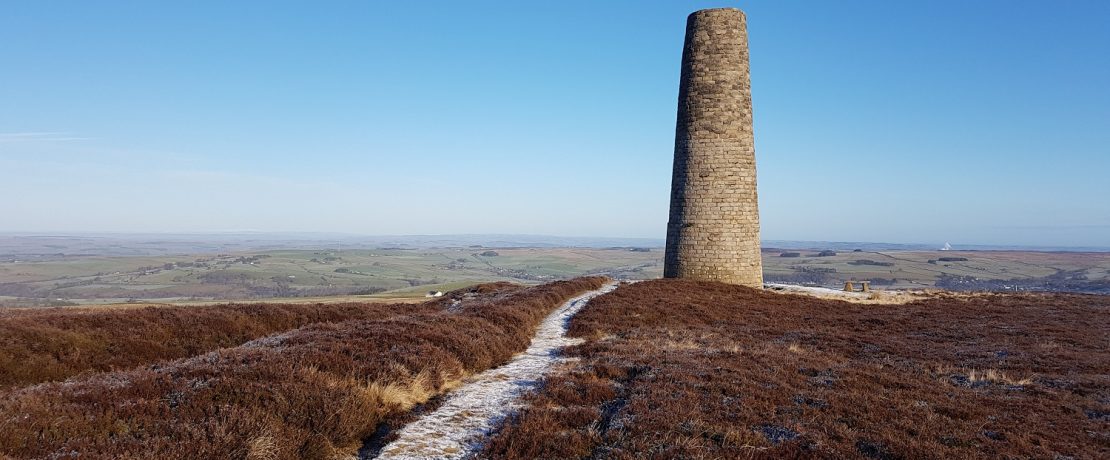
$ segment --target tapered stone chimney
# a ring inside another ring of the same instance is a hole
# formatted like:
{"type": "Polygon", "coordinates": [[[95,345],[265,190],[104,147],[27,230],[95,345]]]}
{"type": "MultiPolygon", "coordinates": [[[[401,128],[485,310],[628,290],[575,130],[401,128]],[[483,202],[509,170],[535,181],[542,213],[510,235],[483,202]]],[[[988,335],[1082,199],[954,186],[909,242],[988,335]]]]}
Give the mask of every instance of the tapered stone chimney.
{"type": "Polygon", "coordinates": [[[762,272],[747,32],[745,14],[737,8],[699,10],[688,17],[682,58],[670,207],[664,270],[664,277],[718,281],[761,288],[763,283],[762,272]]]}

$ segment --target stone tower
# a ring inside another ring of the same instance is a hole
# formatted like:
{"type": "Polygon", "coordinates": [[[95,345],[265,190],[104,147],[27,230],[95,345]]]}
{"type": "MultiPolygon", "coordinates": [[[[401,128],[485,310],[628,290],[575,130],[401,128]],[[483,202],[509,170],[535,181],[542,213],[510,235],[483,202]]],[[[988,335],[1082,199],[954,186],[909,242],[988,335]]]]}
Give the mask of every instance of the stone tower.
{"type": "Polygon", "coordinates": [[[688,17],[683,51],[678,106],[670,211],[667,233],[664,276],[670,278],[683,278],[718,281],[762,288],[762,272],[750,86],[748,45],[745,14],[737,8],[699,10],[688,17]]]}

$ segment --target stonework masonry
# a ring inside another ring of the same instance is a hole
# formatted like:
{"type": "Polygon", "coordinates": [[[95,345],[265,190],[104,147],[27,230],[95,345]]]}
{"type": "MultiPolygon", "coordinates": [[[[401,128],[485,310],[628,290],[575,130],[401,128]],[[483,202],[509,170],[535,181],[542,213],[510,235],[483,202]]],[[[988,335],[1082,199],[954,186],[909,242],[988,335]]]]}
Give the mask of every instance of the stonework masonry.
{"type": "Polygon", "coordinates": [[[697,11],[689,16],[682,58],[669,222],[667,232],[664,276],[725,282],[761,288],[763,283],[760,250],[759,222],[749,69],[748,45],[745,14],[737,9],[723,8],[697,11]]]}

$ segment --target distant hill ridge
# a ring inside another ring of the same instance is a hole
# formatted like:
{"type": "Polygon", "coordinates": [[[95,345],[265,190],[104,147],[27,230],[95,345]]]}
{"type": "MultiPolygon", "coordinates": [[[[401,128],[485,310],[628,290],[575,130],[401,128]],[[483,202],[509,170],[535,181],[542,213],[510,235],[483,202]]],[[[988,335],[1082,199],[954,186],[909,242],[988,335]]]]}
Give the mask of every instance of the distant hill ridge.
{"type": "MultiPolygon", "coordinates": [[[[173,254],[209,253],[317,247],[334,247],[338,249],[370,249],[383,247],[410,248],[462,247],[477,246],[500,248],[546,248],[575,247],[594,248],[627,247],[662,248],[665,242],[663,238],[591,237],[517,234],[381,235],[363,235],[343,233],[218,232],[200,233],[0,233],[0,254],[79,253],[93,249],[111,248],[114,255],[173,254]]],[[[782,240],[762,240],[763,248],[790,249],[828,249],[842,251],[858,249],[868,251],[939,250],[944,243],[890,243],[782,240]]],[[[957,245],[950,250],[1007,250],[1030,251],[1109,252],[1110,247],[1017,246],[1013,245],[957,245]]]]}

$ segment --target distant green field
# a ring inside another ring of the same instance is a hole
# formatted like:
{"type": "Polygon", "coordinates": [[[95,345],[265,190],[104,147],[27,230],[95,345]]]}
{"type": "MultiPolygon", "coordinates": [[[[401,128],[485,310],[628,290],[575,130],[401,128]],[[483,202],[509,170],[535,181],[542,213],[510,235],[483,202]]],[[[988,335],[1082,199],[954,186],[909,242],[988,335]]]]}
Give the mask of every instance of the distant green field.
{"type": "MultiPolygon", "coordinates": [[[[432,290],[444,291],[482,282],[507,281],[530,284],[590,274],[602,274],[621,279],[647,279],[661,277],[663,251],[659,248],[644,250],[581,248],[457,248],[425,249],[277,249],[221,254],[159,256],[155,255],[115,256],[50,254],[36,258],[0,260],[0,305],[18,306],[140,302],[200,302],[204,301],[295,298],[314,299],[359,296],[366,298],[416,298],[432,290]],[[497,255],[482,255],[492,250],[497,255]]],[[[847,280],[870,280],[876,289],[934,288],[982,290],[1027,290],[1030,286],[1051,290],[1083,290],[1090,293],[1110,283],[1110,253],[991,251],[840,251],[833,255],[819,256],[821,249],[783,250],[765,248],[763,258],[766,281],[839,287],[847,280]]]]}
{"type": "Polygon", "coordinates": [[[813,284],[836,287],[848,280],[870,280],[873,286],[884,288],[939,288],[969,290],[1077,290],[1087,292],[1096,292],[1110,285],[1110,253],[1096,252],[971,251],[860,251],[838,252],[834,255],[818,256],[821,250],[781,250],[765,248],[763,254],[765,280],[803,284],[813,284]],[[792,253],[798,253],[793,257],[783,257],[792,253]]]}
{"type": "Polygon", "coordinates": [[[74,303],[107,303],[153,301],[194,301],[214,299],[245,299],[363,295],[379,297],[409,297],[423,294],[430,290],[448,290],[482,282],[506,280],[523,283],[537,283],[589,274],[603,274],[622,279],[654,278],[661,275],[661,251],[641,252],[624,249],[526,249],[444,248],[440,249],[272,250],[217,255],[104,257],[100,256],[60,256],[39,260],[13,260],[0,262],[0,303],[8,305],[34,305],[74,303]],[[484,256],[485,251],[494,251],[498,255],[484,256]]]}

